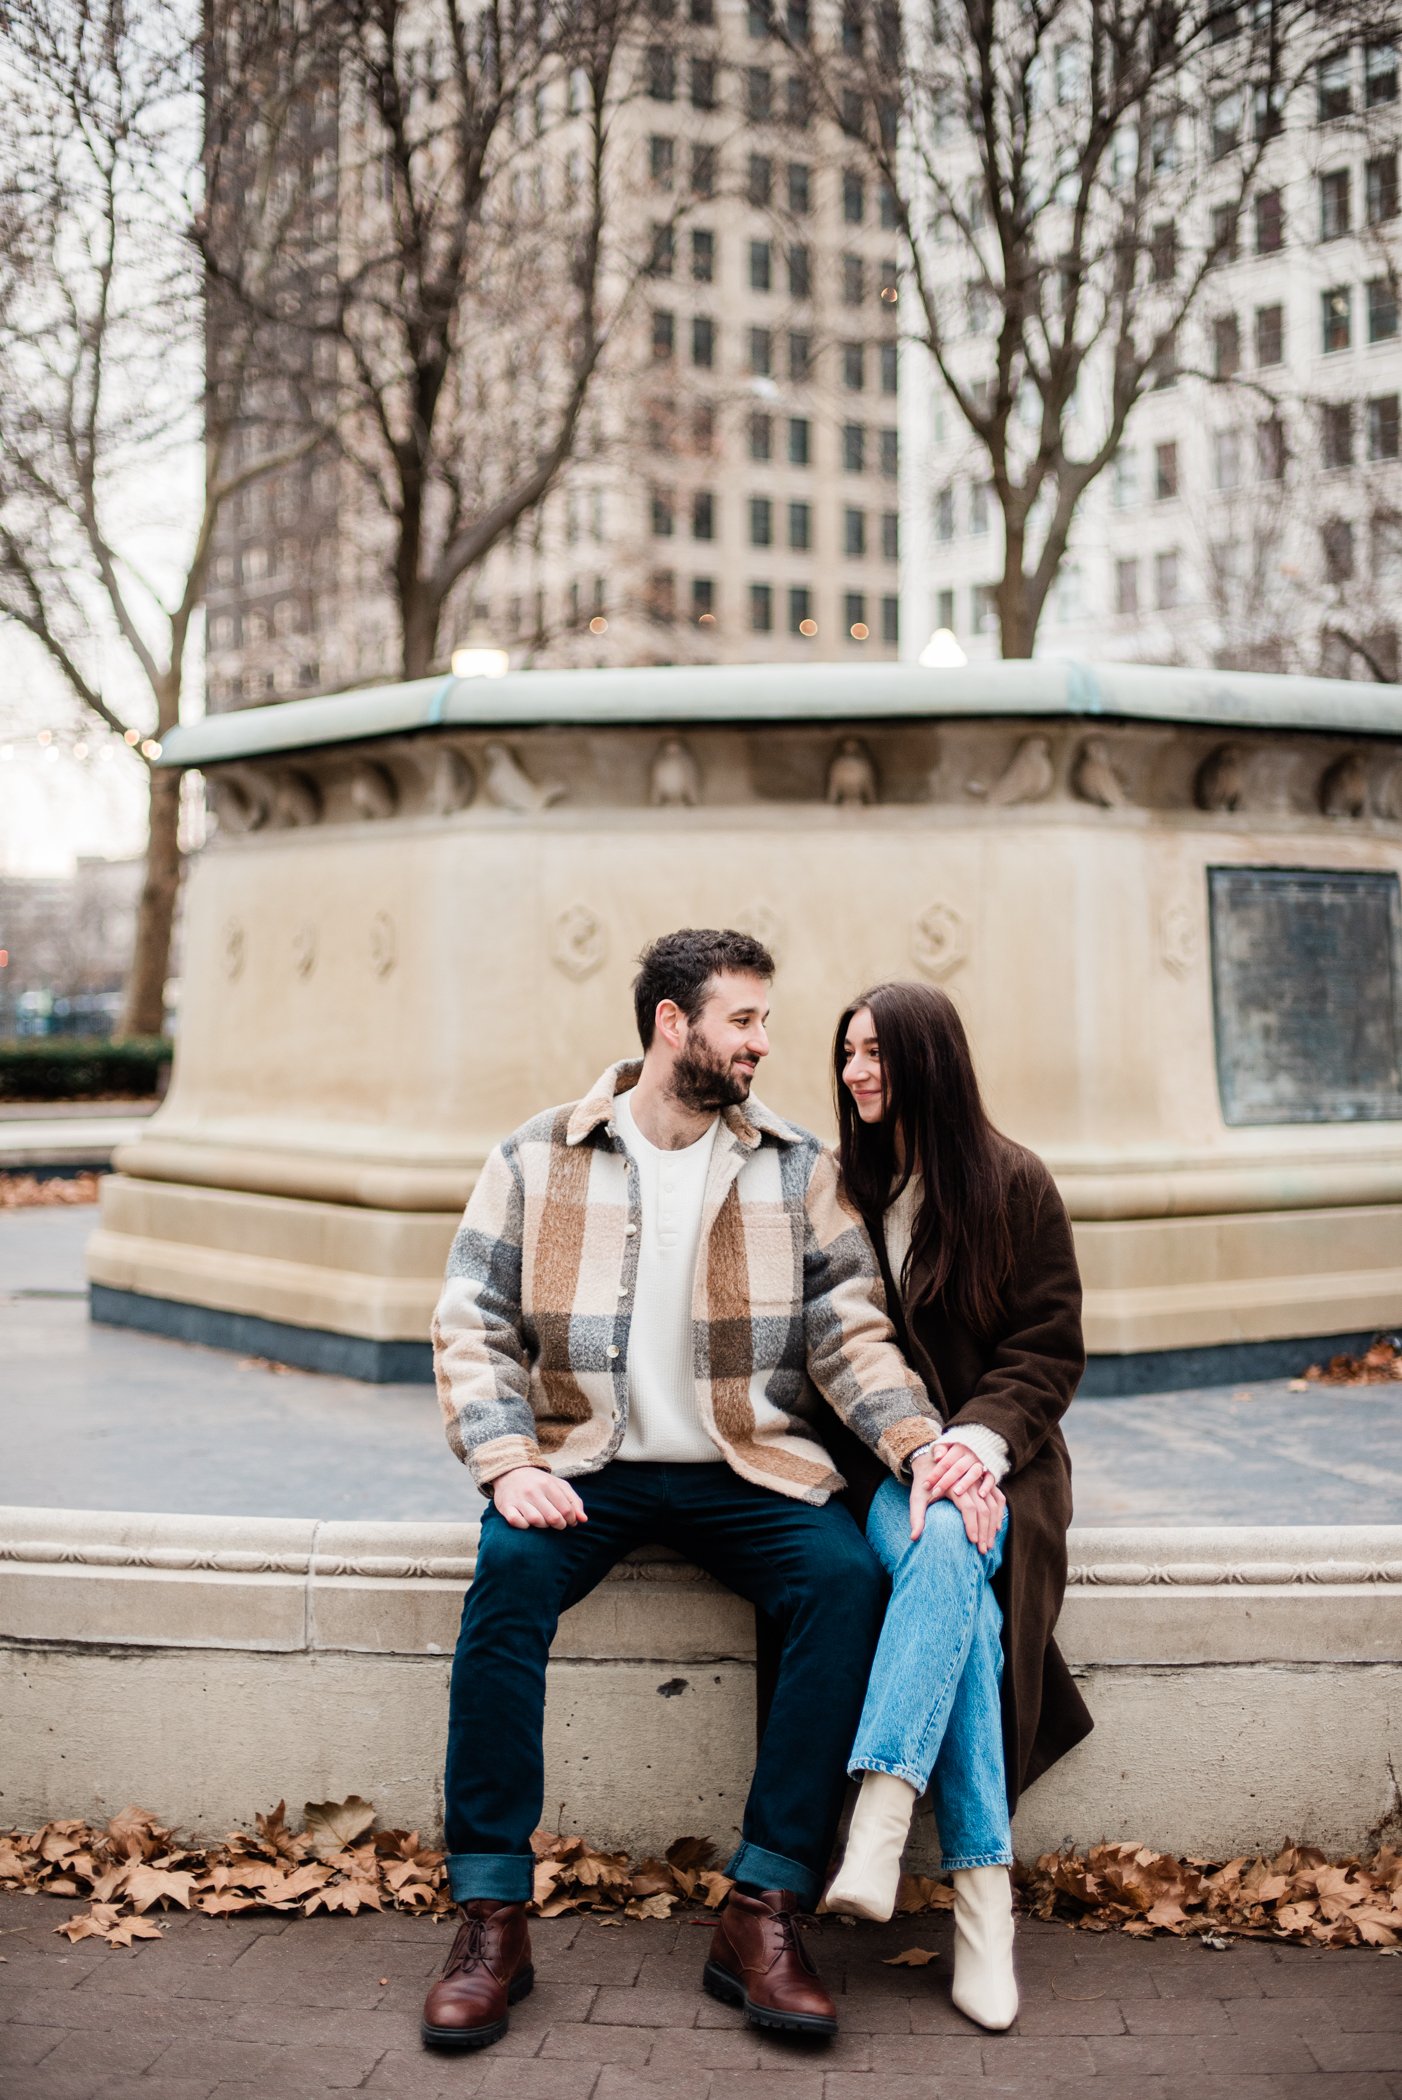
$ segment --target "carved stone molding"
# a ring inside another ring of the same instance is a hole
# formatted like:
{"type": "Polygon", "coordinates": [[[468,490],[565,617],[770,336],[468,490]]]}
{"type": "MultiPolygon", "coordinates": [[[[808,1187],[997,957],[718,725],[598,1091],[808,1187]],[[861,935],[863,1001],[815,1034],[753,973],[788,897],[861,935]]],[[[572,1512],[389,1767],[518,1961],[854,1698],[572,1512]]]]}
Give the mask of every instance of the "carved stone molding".
{"type": "Polygon", "coordinates": [[[1357,820],[1367,813],[1368,786],[1367,773],[1360,755],[1354,751],[1344,754],[1325,770],[1319,786],[1319,806],[1325,816],[1339,820],[1357,820]]]}
{"type": "Polygon", "coordinates": [[[955,908],[943,902],[936,902],[925,909],[915,920],[911,940],[911,955],[918,968],[932,978],[941,979],[951,974],[968,954],[968,932],[965,920],[955,908]]]}
{"type": "Polygon", "coordinates": [[[1193,968],[1200,954],[1200,912],[1187,902],[1179,899],[1166,904],[1161,915],[1159,927],[1159,948],[1160,958],[1165,967],[1176,976],[1183,977],[1193,968]]]}
{"type": "Polygon", "coordinates": [[[599,916],[588,906],[578,903],[568,907],[558,915],[551,930],[550,951],[552,961],[564,974],[577,981],[583,981],[602,965],[608,953],[607,930],[599,916]]]}
{"type": "Polygon", "coordinates": [[[398,782],[389,768],[375,761],[363,760],[356,765],[350,785],[350,800],[358,816],[368,820],[384,819],[394,815],[399,807],[400,797],[398,782]]]}
{"type": "Polygon", "coordinates": [[[236,981],[241,975],[245,966],[247,945],[245,929],[241,923],[235,920],[228,920],[221,929],[219,954],[223,975],[231,982],[236,981]]]}
{"type": "Polygon", "coordinates": [[[325,802],[320,784],[314,776],[303,769],[287,769],[278,776],[275,793],[274,808],[279,821],[291,827],[311,826],[320,822],[325,802]]]}
{"type": "Polygon", "coordinates": [[[318,945],[316,929],[304,921],[293,930],[291,945],[294,969],[299,977],[306,979],[313,973],[317,959],[318,945]]]}

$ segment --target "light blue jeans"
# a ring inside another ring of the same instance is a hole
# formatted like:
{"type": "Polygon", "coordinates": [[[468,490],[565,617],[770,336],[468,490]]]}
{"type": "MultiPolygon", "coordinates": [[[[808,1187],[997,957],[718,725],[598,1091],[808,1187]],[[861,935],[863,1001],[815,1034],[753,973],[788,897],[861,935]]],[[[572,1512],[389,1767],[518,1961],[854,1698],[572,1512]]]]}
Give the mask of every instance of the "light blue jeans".
{"type": "Polygon", "coordinates": [[[867,1540],[892,1579],[892,1590],[848,1772],[874,1771],[901,1777],[923,1794],[928,1784],[941,1842],[943,1871],[1012,1863],[1001,1719],[1002,1613],[991,1588],[1007,1536],[1007,1513],[992,1547],[982,1557],[967,1536],[955,1505],[943,1500],[929,1506],[921,1539],[911,1541],[908,1491],[889,1478],[879,1487],[867,1520],[867,1540]]]}

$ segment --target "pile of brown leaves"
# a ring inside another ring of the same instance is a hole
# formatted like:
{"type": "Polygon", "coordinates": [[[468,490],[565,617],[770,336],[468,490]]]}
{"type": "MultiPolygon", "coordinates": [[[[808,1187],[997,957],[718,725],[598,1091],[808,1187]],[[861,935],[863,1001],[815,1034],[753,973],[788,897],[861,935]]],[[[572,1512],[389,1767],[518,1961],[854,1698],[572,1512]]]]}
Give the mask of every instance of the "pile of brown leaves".
{"type": "Polygon", "coordinates": [[[1288,1846],[1272,1859],[1239,1857],[1224,1864],[1195,1859],[1182,1860],[1128,1843],[1094,1845],[1086,1855],[1059,1851],[1039,1857],[1034,1868],[1018,1870],[1023,1907],[1039,1919],[1057,1918],[1096,1932],[1117,1929],[1146,1938],[1159,1932],[1204,1938],[1210,1944],[1222,1944],[1227,1936],[1289,1941],[1331,1947],[1367,1945],[1385,1949],[1402,1945],[1402,1851],[1388,1845],[1366,1860],[1350,1858],[1335,1862],[1314,1848],[1288,1846]]]}
{"type": "MultiPolygon", "coordinates": [[[[442,1917],[453,1909],[441,1852],[423,1847],[418,1832],[376,1831],[374,1806],[354,1794],[343,1802],[307,1803],[304,1830],[291,1832],[283,1804],[215,1844],[185,1845],[149,1811],[129,1806],[101,1829],[75,1819],[51,1822],[35,1833],[0,1833],[0,1887],[88,1901],[55,1929],[73,1941],[99,1936],[117,1948],[163,1934],[150,1912],[175,1907],[220,1916],[253,1911],[316,1913],[395,1909],[442,1917]]],[[[1059,1851],[1017,1870],[1022,1907],[1033,1915],[1099,1931],[1202,1937],[1211,1946],[1238,1935],[1330,1946],[1402,1946],[1402,1852],[1387,1846],[1370,1859],[1330,1862],[1321,1851],[1290,1846],[1273,1860],[1187,1861],[1129,1844],[1101,1844],[1084,1854],[1059,1851]]],[[[635,1866],[623,1852],[603,1852],[583,1837],[536,1833],[533,1910],[545,1918],[586,1911],[630,1918],[668,1918],[680,1903],[717,1910],[733,1884],[714,1864],[710,1841],[688,1836],[635,1866]]],[[[903,1875],[897,1909],[902,1916],[927,1915],[953,1907],[948,1882],[903,1875]]]]}
{"type": "Polygon", "coordinates": [[[85,1171],[69,1176],[37,1177],[31,1174],[0,1173],[0,1209],[93,1204],[97,1202],[99,1175],[85,1171]]]}
{"type": "Polygon", "coordinates": [[[1361,1356],[1337,1354],[1324,1365],[1312,1365],[1305,1371],[1303,1380],[1292,1382],[1292,1389],[1301,1390],[1310,1382],[1341,1386],[1371,1385],[1402,1381],[1402,1349],[1393,1336],[1378,1336],[1361,1356]]]}

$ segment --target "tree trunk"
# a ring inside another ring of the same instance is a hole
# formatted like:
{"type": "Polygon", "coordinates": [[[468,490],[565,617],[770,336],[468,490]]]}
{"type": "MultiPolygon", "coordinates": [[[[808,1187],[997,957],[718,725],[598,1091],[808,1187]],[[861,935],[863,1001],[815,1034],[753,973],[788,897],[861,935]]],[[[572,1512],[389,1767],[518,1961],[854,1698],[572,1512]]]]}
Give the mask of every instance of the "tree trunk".
{"type": "Polygon", "coordinates": [[[138,908],[135,941],[120,1032],[124,1036],[155,1036],[164,1032],[166,980],[168,976],[174,917],[182,869],[178,838],[180,775],[174,771],[151,770],[150,777],[149,831],[145,875],[138,908]]]}
{"type": "Polygon", "coordinates": [[[439,606],[420,582],[401,605],[402,639],[402,675],[410,681],[431,675],[438,648],[439,606]]]}
{"type": "Polygon", "coordinates": [[[1031,604],[1031,594],[1026,577],[1021,572],[1019,563],[1018,568],[1006,570],[998,588],[997,599],[999,613],[1001,654],[1004,660],[1031,658],[1033,651],[1038,621],[1031,604]]]}

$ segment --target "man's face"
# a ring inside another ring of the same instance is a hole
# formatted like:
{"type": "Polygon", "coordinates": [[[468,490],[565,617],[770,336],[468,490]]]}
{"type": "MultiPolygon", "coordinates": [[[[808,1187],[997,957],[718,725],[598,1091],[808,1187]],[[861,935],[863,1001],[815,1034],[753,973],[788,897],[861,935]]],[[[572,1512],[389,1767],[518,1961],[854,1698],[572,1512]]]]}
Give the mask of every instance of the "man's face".
{"type": "Polygon", "coordinates": [[[715,1111],[747,1101],[757,1065],[770,1049],[767,1031],[769,985],[765,979],[745,973],[724,972],[714,977],[707,1000],[694,1021],[680,1020],[681,1044],[672,1069],[672,1088],[678,1099],[693,1109],[715,1111]]]}

